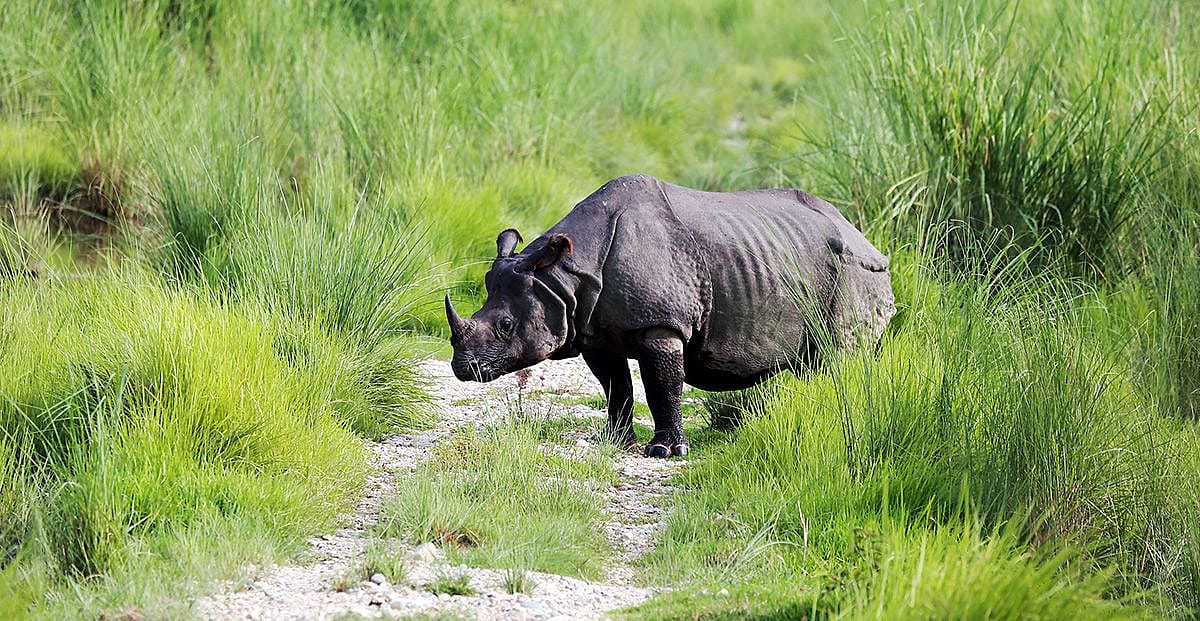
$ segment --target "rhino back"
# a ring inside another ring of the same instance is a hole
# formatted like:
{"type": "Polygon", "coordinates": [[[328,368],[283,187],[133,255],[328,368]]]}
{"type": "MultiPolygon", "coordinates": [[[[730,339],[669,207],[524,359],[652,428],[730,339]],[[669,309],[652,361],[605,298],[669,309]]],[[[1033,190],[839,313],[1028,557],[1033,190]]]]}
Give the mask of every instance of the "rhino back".
{"type": "MultiPolygon", "coordinates": [[[[695,368],[690,375],[710,374],[750,378],[781,366],[815,363],[822,333],[842,341],[841,326],[851,323],[837,315],[853,305],[838,304],[847,276],[856,278],[858,270],[886,276],[887,260],[830,204],[792,189],[721,193],[704,192],[664,184],[674,214],[693,236],[695,248],[704,260],[711,290],[711,304],[702,330],[692,345],[695,368]]],[[[853,296],[886,283],[870,278],[854,280],[853,296]]]]}

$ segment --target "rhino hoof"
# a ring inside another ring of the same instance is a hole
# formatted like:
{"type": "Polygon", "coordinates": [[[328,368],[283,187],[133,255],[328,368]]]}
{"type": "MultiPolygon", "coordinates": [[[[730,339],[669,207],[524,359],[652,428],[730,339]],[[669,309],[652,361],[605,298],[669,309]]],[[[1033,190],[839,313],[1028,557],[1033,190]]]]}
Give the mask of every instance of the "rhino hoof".
{"type": "Polygon", "coordinates": [[[658,458],[665,459],[671,457],[671,450],[667,447],[661,444],[649,444],[645,450],[645,456],[653,458],[658,458]]]}
{"type": "Polygon", "coordinates": [[[687,455],[689,451],[689,446],[686,444],[679,444],[672,448],[672,455],[682,457],[687,455]]]}

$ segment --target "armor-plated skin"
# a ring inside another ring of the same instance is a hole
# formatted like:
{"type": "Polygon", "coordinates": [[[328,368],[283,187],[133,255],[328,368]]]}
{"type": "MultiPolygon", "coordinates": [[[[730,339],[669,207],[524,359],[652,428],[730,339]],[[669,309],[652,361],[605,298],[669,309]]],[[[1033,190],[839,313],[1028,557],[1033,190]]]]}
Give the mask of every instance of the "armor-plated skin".
{"type": "Polygon", "coordinates": [[[656,432],[644,451],[655,458],[688,453],[679,407],[684,381],[704,390],[734,390],[749,387],[786,368],[798,372],[820,365],[830,349],[876,344],[895,311],[887,259],[831,205],[797,190],[780,189],[722,193],[704,192],[667,184],[642,174],[613,179],[580,203],[557,224],[519,253],[513,253],[521,237],[510,228],[497,239],[498,256],[485,279],[488,296],[483,308],[468,319],[460,318],[446,299],[454,349],[453,368],[458,379],[487,381],[551,358],[582,356],[605,390],[609,416],[606,435],[622,445],[632,444],[632,383],[627,359],[639,361],[656,432]]]}

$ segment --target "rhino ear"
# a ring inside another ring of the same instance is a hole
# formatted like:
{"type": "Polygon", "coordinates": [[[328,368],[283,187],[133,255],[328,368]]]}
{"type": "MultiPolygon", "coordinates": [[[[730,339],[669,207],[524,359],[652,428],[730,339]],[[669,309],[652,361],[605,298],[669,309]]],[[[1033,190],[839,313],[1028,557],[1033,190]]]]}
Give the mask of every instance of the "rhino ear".
{"type": "Polygon", "coordinates": [[[512,256],[517,244],[524,241],[518,231],[510,228],[503,231],[497,236],[497,258],[506,258],[512,256]]]}
{"type": "Polygon", "coordinates": [[[561,260],[563,256],[571,254],[573,249],[572,243],[569,237],[563,234],[555,234],[549,237],[545,245],[538,254],[530,259],[530,271],[541,269],[555,265],[561,260]]]}

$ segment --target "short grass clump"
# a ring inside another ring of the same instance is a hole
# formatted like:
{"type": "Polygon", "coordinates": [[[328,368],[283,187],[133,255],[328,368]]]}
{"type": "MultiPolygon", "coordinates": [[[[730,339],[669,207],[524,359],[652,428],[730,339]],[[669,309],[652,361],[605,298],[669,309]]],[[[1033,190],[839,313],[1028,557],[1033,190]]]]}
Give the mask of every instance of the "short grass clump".
{"type": "Polygon", "coordinates": [[[351,567],[333,576],[330,581],[329,586],[339,593],[349,591],[360,586],[364,579],[359,567],[351,567]]]}
{"type": "Polygon", "coordinates": [[[408,568],[405,550],[385,540],[375,540],[368,544],[361,558],[345,571],[334,576],[330,584],[336,591],[343,592],[360,586],[377,574],[382,576],[390,584],[404,584],[407,580],[408,568]]]}
{"type": "Polygon", "coordinates": [[[369,545],[365,552],[364,567],[368,578],[376,574],[380,574],[389,582],[393,584],[402,584],[407,578],[407,564],[404,550],[383,541],[378,541],[369,545]]]}
{"type": "Polygon", "coordinates": [[[534,423],[519,423],[513,426],[458,434],[438,447],[434,458],[400,486],[396,498],[386,506],[381,523],[382,534],[442,545],[452,559],[479,566],[518,567],[587,578],[597,578],[608,547],[600,530],[603,516],[598,486],[610,483],[614,474],[606,457],[589,457],[583,462],[539,449],[540,437],[534,423]]]}
{"type": "Polygon", "coordinates": [[[537,586],[537,582],[530,572],[524,569],[518,568],[510,568],[505,570],[503,581],[504,590],[510,594],[519,594],[532,595],[537,586]]]}
{"type": "Polygon", "coordinates": [[[477,593],[476,589],[471,585],[469,576],[465,574],[459,573],[457,574],[440,574],[433,581],[426,585],[426,590],[432,593],[440,595],[443,594],[453,596],[472,596],[477,593]]]}

